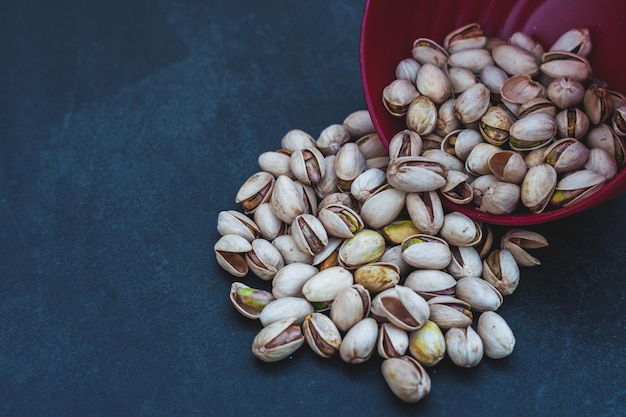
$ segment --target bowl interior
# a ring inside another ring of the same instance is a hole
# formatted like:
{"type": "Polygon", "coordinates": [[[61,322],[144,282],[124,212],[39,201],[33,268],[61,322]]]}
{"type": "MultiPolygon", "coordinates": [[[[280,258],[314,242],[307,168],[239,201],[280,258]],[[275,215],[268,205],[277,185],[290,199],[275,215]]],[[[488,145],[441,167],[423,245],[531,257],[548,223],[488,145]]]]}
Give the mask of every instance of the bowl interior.
{"type": "MultiPolygon", "coordinates": [[[[571,28],[585,27],[589,29],[593,45],[592,51],[588,58],[591,64],[594,78],[606,81],[610,89],[626,94],[626,77],[622,74],[626,64],[626,54],[620,53],[626,26],[626,3],[621,0],[519,0],[515,2],[486,0],[468,0],[461,2],[454,0],[367,0],[361,30],[360,61],[362,82],[366,102],[381,141],[387,146],[393,136],[406,127],[403,119],[390,116],[382,104],[382,91],[395,77],[395,67],[400,60],[411,56],[412,42],[419,37],[430,38],[440,43],[449,32],[463,25],[474,22],[480,23],[486,35],[506,38],[518,30],[527,33],[547,49],[563,33],[571,28]]],[[[616,176],[592,196],[572,205],[539,214],[514,213],[506,216],[492,215],[479,211],[472,205],[458,205],[445,201],[446,208],[464,213],[475,219],[494,224],[517,225],[542,223],[564,217],[597,205],[617,195],[626,189],[626,170],[621,169],[616,176]]]]}

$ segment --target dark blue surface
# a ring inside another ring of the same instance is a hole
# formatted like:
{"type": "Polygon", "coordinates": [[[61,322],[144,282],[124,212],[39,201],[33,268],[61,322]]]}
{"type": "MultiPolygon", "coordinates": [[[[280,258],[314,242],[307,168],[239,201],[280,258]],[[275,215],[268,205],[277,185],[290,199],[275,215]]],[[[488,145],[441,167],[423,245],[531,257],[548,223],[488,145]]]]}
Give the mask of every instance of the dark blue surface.
{"type": "MultiPolygon", "coordinates": [[[[231,279],[216,263],[212,248],[218,237],[216,222],[219,210],[238,208],[233,199],[241,183],[259,168],[255,159],[262,152],[279,148],[282,135],[294,127],[316,136],[329,124],[341,122],[352,111],[365,108],[359,76],[358,47],[363,1],[222,1],[12,0],[0,5],[0,388],[0,416],[358,415],[487,416],[626,415],[626,383],[626,274],[623,269],[626,228],[626,199],[623,195],[596,209],[550,225],[532,227],[550,239],[551,247],[534,252],[545,265],[522,271],[522,283],[500,310],[518,337],[515,353],[503,361],[486,360],[471,371],[455,368],[446,360],[431,371],[432,393],[418,404],[402,404],[388,390],[380,374],[378,358],[359,366],[316,357],[306,346],[281,364],[263,364],[249,353],[252,339],[261,326],[238,315],[227,300],[231,279]]],[[[251,276],[247,283],[262,285],[251,276]]]]}

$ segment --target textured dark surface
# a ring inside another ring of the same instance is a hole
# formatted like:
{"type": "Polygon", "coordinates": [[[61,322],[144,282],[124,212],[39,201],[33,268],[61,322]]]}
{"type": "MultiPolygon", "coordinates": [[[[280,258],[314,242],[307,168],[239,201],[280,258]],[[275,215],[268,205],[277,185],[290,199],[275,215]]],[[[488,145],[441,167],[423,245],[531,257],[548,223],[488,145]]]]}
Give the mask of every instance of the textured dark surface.
{"type": "MultiPolygon", "coordinates": [[[[263,364],[249,353],[252,339],[261,326],[238,315],[227,300],[231,279],[215,262],[212,247],[218,237],[216,221],[219,210],[235,209],[234,196],[241,183],[258,169],[256,158],[261,152],[279,148],[281,136],[294,127],[316,136],[329,124],[341,122],[352,111],[364,108],[358,65],[359,33],[364,1],[316,2],[226,0],[222,1],[14,0],[0,4],[0,404],[0,416],[376,415],[469,416],[625,415],[626,399],[624,238],[626,234],[625,195],[599,208],[553,224],[532,227],[547,236],[552,246],[534,252],[543,262],[542,267],[522,270],[522,283],[500,310],[518,337],[515,351],[507,360],[486,360],[473,370],[457,369],[446,359],[431,371],[432,393],[416,405],[403,404],[390,393],[380,374],[378,358],[359,366],[318,358],[305,346],[288,359],[276,364],[263,364]]],[[[261,285],[253,276],[245,282],[261,285]]]]}

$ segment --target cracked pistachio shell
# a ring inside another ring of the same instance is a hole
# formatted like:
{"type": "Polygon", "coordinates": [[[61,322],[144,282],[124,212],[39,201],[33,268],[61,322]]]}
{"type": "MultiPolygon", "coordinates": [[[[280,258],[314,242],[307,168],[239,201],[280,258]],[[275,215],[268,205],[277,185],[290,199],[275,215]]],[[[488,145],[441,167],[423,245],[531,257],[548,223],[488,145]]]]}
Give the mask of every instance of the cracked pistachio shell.
{"type": "Polygon", "coordinates": [[[445,339],[441,330],[435,322],[429,320],[419,329],[411,332],[409,336],[409,353],[421,364],[428,367],[433,366],[440,362],[445,355],[446,350],[445,339]]]}
{"type": "Polygon", "coordinates": [[[405,79],[395,79],[383,89],[382,99],[385,107],[390,114],[397,117],[403,117],[406,113],[412,101],[420,95],[414,83],[405,79]]]}
{"type": "Polygon", "coordinates": [[[563,138],[569,137],[579,139],[583,138],[589,128],[589,119],[583,111],[577,108],[569,108],[561,111],[554,117],[557,124],[557,136],[563,138]]]}
{"type": "Polygon", "coordinates": [[[304,206],[304,213],[311,214],[314,216],[317,216],[318,207],[317,200],[316,192],[313,186],[304,184],[296,180],[294,184],[298,192],[298,195],[302,201],[304,206]]]}
{"type": "Polygon", "coordinates": [[[486,112],[490,105],[490,91],[483,83],[477,83],[469,87],[458,96],[457,97],[454,104],[454,111],[456,116],[462,123],[467,124],[478,121],[486,112]]]}
{"type": "Polygon", "coordinates": [[[372,196],[362,203],[360,215],[364,223],[373,229],[378,229],[390,223],[399,216],[405,206],[405,198],[406,194],[404,191],[393,188],[390,184],[386,184],[376,190],[372,196]]]}
{"type": "Polygon", "coordinates": [[[261,171],[254,174],[245,181],[237,192],[235,200],[236,203],[241,204],[245,214],[253,213],[259,205],[269,200],[271,195],[273,194],[273,188],[275,185],[275,177],[270,173],[261,171]]]}
{"type": "Polygon", "coordinates": [[[386,180],[386,175],[384,170],[377,168],[372,168],[366,170],[356,177],[352,183],[350,189],[350,193],[357,201],[363,202],[373,195],[378,188],[385,184],[386,180]]]}
{"type": "Polygon", "coordinates": [[[428,374],[419,362],[410,356],[405,355],[397,358],[388,358],[383,361],[381,367],[383,376],[387,384],[393,393],[399,398],[408,403],[413,403],[420,400],[430,392],[431,385],[431,381],[428,374]]]}
{"type": "Polygon", "coordinates": [[[405,279],[404,286],[411,289],[427,300],[436,296],[445,295],[453,296],[455,293],[456,279],[451,275],[444,271],[438,270],[421,269],[412,271],[405,279]]]}
{"type": "Polygon", "coordinates": [[[611,92],[607,89],[596,84],[592,84],[583,92],[583,103],[585,112],[588,117],[590,122],[594,125],[598,125],[605,122],[611,115],[613,108],[613,102],[611,92]]]}
{"type": "Polygon", "coordinates": [[[251,241],[251,250],[245,253],[245,259],[250,271],[260,278],[267,281],[272,279],[277,272],[284,266],[284,261],[279,250],[274,247],[270,242],[261,238],[251,241]]]}
{"type": "Polygon", "coordinates": [[[235,210],[226,210],[224,211],[220,211],[218,215],[217,226],[218,233],[222,236],[230,234],[240,235],[250,242],[259,236],[260,232],[259,228],[254,221],[244,214],[235,210]]]}
{"type": "Polygon", "coordinates": [[[544,113],[552,117],[556,117],[557,108],[553,102],[548,99],[544,97],[537,97],[526,102],[520,105],[518,111],[518,117],[522,118],[532,114],[540,113],[544,113]]]}
{"type": "Polygon", "coordinates": [[[521,185],[520,196],[522,204],[526,207],[533,213],[540,213],[545,209],[551,198],[555,189],[557,182],[557,172],[552,166],[546,163],[530,167],[521,185]]]}
{"type": "Polygon", "coordinates": [[[473,315],[470,304],[453,296],[441,295],[432,298],[428,300],[430,315],[429,319],[437,324],[441,329],[448,329],[454,327],[466,327],[472,325],[473,315]]]}
{"type": "Polygon", "coordinates": [[[411,220],[406,219],[404,220],[398,220],[391,223],[387,225],[383,228],[381,232],[385,239],[390,242],[396,244],[400,244],[408,237],[421,232],[414,224],[411,220]]]}
{"type": "Polygon", "coordinates": [[[507,150],[502,150],[492,154],[488,160],[488,165],[492,173],[501,181],[519,184],[522,182],[527,172],[528,168],[523,156],[518,152],[507,150]]]}
{"type": "Polygon", "coordinates": [[[557,184],[553,195],[550,201],[551,205],[557,207],[565,207],[590,196],[603,186],[606,180],[604,176],[596,172],[586,169],[572,172],[564,176],[557,184]]]}
{"type": "Polygon", "coordinates": [[[454,107],[455,99],[451,98],[438,107],[438,118],[437,123],[435,129],[435,133],[441,136],[445,136],[449,133],[462,127],[461,123],[456,117],[454,113],[454,107]]]}
{"type": "Polygon", "coordinates": [[[487,39],[484,34],[481,26],[477,23],[470,23],[470,24],[462,26],[447,34],[444,39],[443,46],[450,54],[458,51],[466,49],[483,48],[486,44],[487,39]]]}
{"type": "Polygon", "coordinates": [[[383,321],[388,321],[400,328],[409,331],[417,330],[425,324],[429,317],[430,311],[426,300],[411,289],[401,285],[397,285],[378,294],[372,299],[371,312],[372,316],[380,318],[383,321]]]}
{"type": "Polygon", "coordinates": [[[498,106],[491,106],[481,118],[479,124],[479,130],[481,135],[487,142],[497,146],[501,146],[508,140],[509,134],[509,129],[513,122],[513,118],[509,112],[498,106]]]}
{"type": "Polygon", "coordinates": [[[352,142],[348,142],[342,146],[336,155],[335,166],[335,173],[337,177],[337,187],[342,191],[349,192],[353,180],[358,177],[361,173],[367,169],[367,163],[365,158],[358,145],[352,142]]]}
{"type": "Polygon", "coordinates": [[[252,353],[258,358],[266,362],[276,362],[289,356],[297,350],[303,344],[305,340],[299,325],[295,324],[296,319],[292,317],[275,322],[262,329],[255,337],[252,344],[252,353]]]}
{"type": "Polygon", "coordinates": [[[412,56],[419,64],[423,65],[426,63],[431,63],[441,67],[445,65],[449,56],[448,52],[439,44],[433,40],[426,38],[418,38],[413,42],[412,49],[412,56]]]}
{"type": "Polygon", "coordinates": [[[450,79],[450,83],[454,94],[459,94],[472,85],[478,82],[477,75],[470,70],[466,68],[460,67],[449,67],[448,70],[448,75],[450,79]]]}
{"type": "Polygon", "coordinates": [[[303,322],[302,327],[305,339],[308,344],[315,353],[324,358],[329,358],[337,353],[341,344],[342,340],[341,334],[331,319],[323,313],[314,312],[306,317],[303,322]]]}
{"type": "Polygon", "coordinates": [[[268,151],[260,154],[257,160],[258,164],[262,171],[270,173],[276,177],[282,175],[286,175],[293,178],[293,173],[291,172],[290,151],[283,149],[275,151],[268,151]]]}
{"type": "Polygon", "coordinates": [[[283,175],[276,178],[273,191],[271,195],[270,202],[274,213],[279,219],[288,224],[292,223],[295,218],[306,211],[306,208],[295,183],[291,178],[283,175]]]}
{"type": "Polygon", "coordinates": [[[482,199],[484,195],[487,191],[491,185],[499,180],[495,175],[491,174],[487,174],[485,175],[481,175],[474,179],[471,183],[474,193],[473,203],[479,206],[482,204],[482,199]]]}
{"type": "Polygon", "coordinates": [[[453,170],[447,172],[446,185],[440,189],[441,195],[448,200],[456,204],[469,204],[473,199],[473,189],[468,182],[469,176],[464,172],[453,170]]]}
{"type": "Polygon", "coordinates": [[[554,167],[555,171],[559,174],[576,170],[583,167],[587,160],[589,155],[589,149],[582,143],[578,140],[571,137],[565,137],[552,143],[546,150],[544,156],[546,163],[554,167]]]}
{"type": "Polygon", "coordinates": [[[433,191],[437,190],[446,184],[446,169],[442,164],[429,158],[418,156],[408,156],[392,159],[389,164],[386,173],[388,183],[395,189],[406,192],[414,192],[433,191]]]}
{"type": "Polygon", "coordinates": [[[480,312],[485,311],[495,311],[500,307],[503,301],[502,294],[491,284],[482,278],[474,277],[465,277],[457,280],[456,295],[458,298],[470,304],[472,310],[480,312]]]}
{"type": "Polygon", "coordinates": [[[452,90],[448,76],[441,67],[430,63],[425,63],[418,71],[416,77],[415,85],[420,94],[429,98],[436,105],[440,105],[446,101],[452,94],[452,90]]]}
{"type": "Polygon", "coordinates": [[[589,152],[588,158],[583,168],[597,172],[604,176],[608,180],[614,177],[617,172],[617,163],[611,155],[603,149],[599,148],[591,148],[589,152]]]}
{"type": "MultiPolygon", "coordinates": [[[[464,247],[460,246],[451,246],[452,259],[446,269],[450,275],[457,279],[458,279],[468,276],[481,276],[483,271],[482,261],[478,250],[473,246],[464,247]]],[[[481,233],[481,241],[484,239],[481,233]]]]}
{"type": "Polygon", "coordinates": [[[322,130],[316,142],[317,148],[325,155],[334,155],[344,144],[350,140],[351,136],[347,128],[342,124],[331,124],[322,130]]]}
{"type": "Polygon", "coordinates": [[[585,93],[585,87],[578,81],[567,78],[561,77],[551,81],[547,88],[547,97],[560,108],[563,109],[575,106],[582,100],[585,93]]]}
{"type": "Polygon", "coordinates": [[[549,50],[552,51],[564,51],[576,53],[585,57],[592,51],[592,43],[590,34],[588,28],[573,28],[563,33],[552,45],[549,50]]]}
{"type": "Polygon", "coordinates": [[[509,129],[509,144],[511,148],[515,150],[526,151],[548,145],[555,136],[557,132],[557,124],[555,118],[545,113],[534,113],[521,118],[514,122],[509,129]]]}
{"type": "Polygon", "coordinates": [[[372,132],[358,138],[355,143],[359,148],[365,159],[368,159],[380,157],[388,155],[388,151],[384,146],[379,136],[376,132],[372,132]]]}
{"type": "Polygon", "coordinates": [[[289,264],[297,262],[304,263],[312,263],[313,257],[307,252],[305,252],[298,248],[291,234],[286,234],[275,237],[272,244],[278,249],[282,256],[285,264],[289,264]]]}
{"type": "Polygon", "coordinates": [[[349,132],[352,138],[359,138],[365,135],[375,132],[375,129],[373,125],[369,111],[364,109],[355,111],[350,114],[344,119],[343,124],[349,132]]]}
{"type": "Polygon", "coordinates": [[[439,234],[449,245],[456,246],[471,246],[479,242],[482,237],[482,229],[478,223],[464,214],[459,212],[454,211],[444,215],[444,221],[442,227],[439,232],[439,234]]]}
{"type": "Polygon", "coordinates": [[[539,66],[535,57],[532,53],[518,46],[509,44],[502,44],[496,46],[491,50],[493,59],[496,65],[510,75],[523,74],[527,74],[531,76],[536,75],[539,71],[539,66]]]}
{"type": "Polygon", "coordinates": [[[494,65],[494,61],[489,50],[481,48],[469,48],[452,53],[449,57],[448,64],[451,67],[459,67],[468,69],[475,74],[479,74],[485,67],[494,65]]]}
{"type": "Polygon", "coordinates": [[[590,78],[592,71],[588,60],[583,56],[568,52],[558,51],[550,51],[543,54],[542,59],[542,63],[540,67],[541,72],[551,78],[558,78],[562,77],[569,78],[582,82],[586,81],[590,78]]]}
{"type": "Polygon", "coordinates": [[[319,272],[319,271],[315,266],[305,263],[293,263],[283,266],[274,276],[272,280],[272,293],[275,298],[290,297],[303,297],[302,288],[307,280],[319,272]]]}
{"type": "Polygon", "coordinates": [[[401,329],[390,323],[382,323],[379,327],[377,342],[377,349],[379,356],[385,359],[393,357],[399,357],[405,354],[408,348],[409,342],[409,336],[406,330],[401,329]]]}
{"type": "Polygon", "coordinates": [[[243,277],[248,274],[249,268],[244,256],[244,254],[252,249],[251,243],[244,238],[238,235],[229,234],[221,237],[214,245],[214,250],[218,264],[225,270],[235,277],[243,277]]]}
{"type": "Polygon", "coordinates": [[[270,203],[263,203],[257,207],[254,213],[254,220],[259,230],[261,236],[266,239],[271,240],[282,234],[286,233],[287,227],[288,225],[278,218],[275,214],[270,203]]]}
{"type": "Polygon", "coordinates": [[[444,167],[446,171],[459,171],[463,170],[464,164],[460,159],[453,155],[440,149],[430,149],[426,150],[422,153],[422,157],[435,161],[439,163],[444,167]]]}
{"type": "Polygon", "coordinates": [[[332,204],[325,207],[319,211],[318,218],[326,230],[328,235],[343,238],[350,238],[357,232],[363,229],[364,225],[360,215],[354,210],[344,205],[338,204],[332,204]]]}
{"type": "Polygon", "coordinates": [[[466,173],[476,176],[492,174],[488,163],[490,156],[502,149],[492,144],[486,142],[482,142],[475,145],[467,156],[464,165],[466,173]]]}
{"type": "Polygon", "coordinates": [[[518,105],[518,106],[530,100],[538,97],[542,97],[546,95],[546,91],[544,86],[538,82],[532,79],[530,75],[526,74],[518,74],[510,77],[503,83],[500,89],[500,95],[503,101],[518,105]]]}
{"type": "Polygon", "coordinates": [[[422,232],[427,234],[434,235],[438,233],[443,223],[444,212],[440,197],[436,191],[429,191],[421,193],[407,193],[405,203],[408,214],[415,226],[422,232]]]}
{"type": "Polygon", "coordinates": [[[462,161],[465,161],[472,149],[478,144],[485,141],[476,129],[460,129],[449,133],[443,140],[441,143],[441,149],[455,156],[462,161]]]}
{"type": "Polygon", "coordinates": [[[353,274],[348,270],[340,266],[336,266],[323,269],[309,279],[302,287],[302,292],[306,299],[311,302],[323,302],[332,301],[341,290],[354,284],[353,274]]]}
{"type": "Polygon", "coordinates": [[[506,249],[496,249],[489,254],[483,262],[483,278],[492,285],[503,295],[508,295],[513,293],[519,284],[520,278],[520,271],[518,265],[510,251],[506,249]]]}
{"type": "Polygon", "coordinates": [[[624,156],[626,152],[624,143],[620,137],[616,133],[612,127],[607,124],[601,124],[590,129],[586,136],[585,141],[586,145],[591,149],[596,148],[600,148],[606,151],[615,159],[618,166],[623,165],[625,160],[624,156]]]}
{"type": "Polygon", "coordinates": [[[299,129],[292,129],[285,134],[281,140],[281,148],[289,151],[290,152],[294,152],[300,149],[316,147],[316,143],[312,136],[307,133],[299,129]]]}
{"type": "Polygon", "coordinates": [[[293,221],[291,227],[291,233],[297,246],[303,251],[307,252],[313,256],[322,251],[324,247],[328,244],[328,236],[325,228],[318,218],[310,214],[305,213],[297,216],[293,221]]]}
{"type": "Polygon", "coordinates": [[[498,181],[491,184],[482,197],[482,201],[480,206],[478,209],[487,213],[499,215],[512,213],[517,207],[520,200],[520,186],[516,184],[498,181]]]}
{"type": "Polygon", "coordinates": [[[235,282],[231,284],[230,295],[231,302],[236,310],[244,316],[251,319],[255,319],[259,318],[261,312],[265,306],[277,298],[271,293],[265,290],[252,288],[240,282],[235,282]]]}
{"type": "Polygon", "coordinates": [[[259,319],[262,325],[265,327],[272,323],[288,318],[293,318],[295,324],[301,324],[305,317],[314,311],[313,305],[305,299],[300,297],[283,297],[276,299],[265,306],[259,315],[259,319]]]}
{"type": "Polygon", "coordinates": [[[536,258],[528,253],[525,249],[531,249],[547,247],[549,242],[539,233],[524,229],[511,229],[501,238],[501,247],[509,251],[519,266],[526,267],[540,265],[540,261],[536,258]]]}
{"type": "Polygon", "coordinates": [[[418,156],[422,153],[423,143],[422,139],[418,133],[409,129],[404,129],[393,136],[389,144],[389,157],[392,159],[402,156],[418,156]]]}
{"type": "Polygon", "coordinates": [[[325,171],[325,159],[321,152],[315,147],[299,149],[293,152],[290,157],[291,170],[295,177],[302,183],[307,185],[316,184],[320,182],[325,171]]]}
{"type": "Polygon", "coordinates": [[[335,165],[336,155],[329,155],[325,157],[325,170],[320,181],[314,187],[316,194],[319,198],[324,198],[324,197],[333,193],[338,192],[337,184],[337,180],[335,172],[335,165]]]}
{"type": "Polygon", "coordinates": [[[377,261],[383,254],[385,247],[385,241],[383,236],[379,233],[370,229],[363,229],[355,234],[352,238],[346,239],[341,245],[339,251],[339,263],[347,269],[355,269],[368,263],[377,261]]]}
{"type": "Polygon", "coordinates": [[[354,284],[351,286],[343,289],[337,293],[330,308],[330,317],[340,331],[346,332],[357,323],[368,316],[371,308],[371,295],[361,284],[354,284]]]}
{"type": "Polygon", "coordinates": [[[395,263],[374,262],[360,267],[354,271],[354,283],[363,285],[370,293],[375,294],[392,287],[399,283],[400,279],[400,269],[395,263]]]}
{"type": "Polygon", "coordinates": [[[348,363],[356,364],[364,362],[370,359],[376,349],[376,345],[378,332],[378,324],[373,318],[368,317],[361,320],[349,329],[344,336],[339,349],[340,356],[342,360],[348,363]]]}
{"type": "Polygon", "coordinates": [[[424,234],[418,234],[409,237],[402,242],[402,256],[405,262],[416,268],[425,269],[443,269],[450,263],[451,257],[450,249],[448,243],[440,237],[424,234]]]}
{"type": "Polygon", "coordinates": [[[477,326],[477,332],[483,343],[484,353],[488,358],[498,359],[506,357],[512,353],[515,345],[515,338],[508,324],[499,314],[492,311],[486,311],[480,315],[477,326]]]}
{"type": "Polygon", "coordinates": [[[473,367],[479,364],[483,357],[484,351],[482,341],[479,335],[471,326],[460,328],[451,328],[445,333],[446,351],[447,355],[455,365],[467,368],[473,367]]]}
{"type": "Polygon", "coordinates": [[[405,117],[405,121],[408,128],[416,132],[421,136],[431,133],[435,130],[438,117],[437,106],[432,100],[425,96],[419,95],[408,106],[405,117]]]}

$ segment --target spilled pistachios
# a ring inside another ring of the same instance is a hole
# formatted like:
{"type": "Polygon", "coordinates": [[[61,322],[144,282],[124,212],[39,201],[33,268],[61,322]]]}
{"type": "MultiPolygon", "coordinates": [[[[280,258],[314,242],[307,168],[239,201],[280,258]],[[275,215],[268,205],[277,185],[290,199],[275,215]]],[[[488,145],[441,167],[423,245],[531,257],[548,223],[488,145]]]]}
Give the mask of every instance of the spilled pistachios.
{"type": "Polygon", "coordinates": [[[397,63],[395,78],[382,92],[382,101],[391,116],[405,120],[406,129],[397,135],[410,151],[402,154],[395,153],[387,171],[388,180],[395,188],[410,192],[438,191],[442,197],[458,205],[474,205],[479,210],[493,215],[536,214],[568,206],[590,196],[611,180],[624,165],[626,105],[624,95],[611,89],[606,83],[594,77],[587,57],[593,48],[589,29],[578,28],[567,31],[548,50],[524,33],[516,32],[507,39],[487,37],[479,24],[473,23],[459,28],[447,35],[441,44],[432,39],[418,38],[412,45],[411,56],[397,63]],[[444,160],[440,152],[448,154],[444,160]]]}
{"type": "MultiPolygon", "coordinates": [[[[304,345],[323,358],[337,357],[351,365],[379,359],[383,377],[392,392],[405,402],[416,402],[430,392],[431,381],[427,370],[448,359],[460,367],[475,367],[484,357],[501,358],[513,353],[514,337],[510,327],[497,312],[505,296],[513,293],[520,283],[520,267],[536,266],[541,262],[528,252],[548,245],[544,237],[526,229],[509,230],[496,246],[490,226],[473,220],[460,212],[445,212],[436,188],[446,183],[450,153],[423,155],[424,143],[416,133],[406,132],[392,141],[388,150],[381,145],[367,111],[361,110],[349,115],[342,124],[333,124],[322,131],[317,141],[301,130],[291,130],[282,139],[280,149],[259,155],[260,170],[244,181],[235,199],[242,211],[224,210],[218,214],[217,229],[221,236],[214,246],[217,263],[230,274],[247,282],[232,282],[229,298],[237,312],[260,323],[261,329],[252,342],[251,353],[262,361],[273,362],[289,357],[304,345]]],[[[463,194],[459,188],[449,194],[463,194]]]]}

